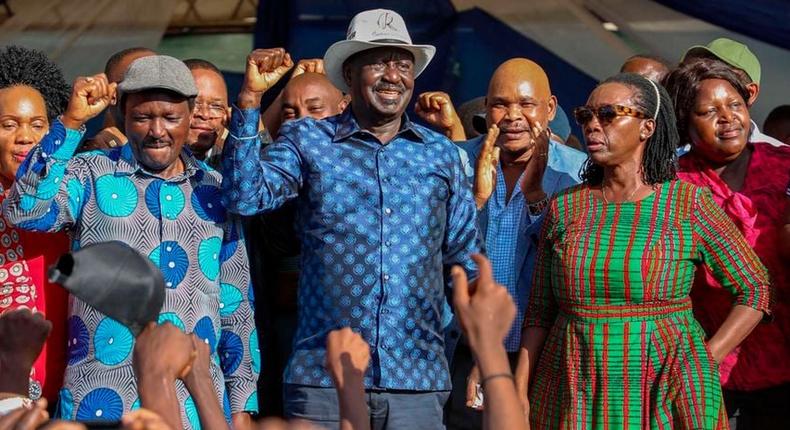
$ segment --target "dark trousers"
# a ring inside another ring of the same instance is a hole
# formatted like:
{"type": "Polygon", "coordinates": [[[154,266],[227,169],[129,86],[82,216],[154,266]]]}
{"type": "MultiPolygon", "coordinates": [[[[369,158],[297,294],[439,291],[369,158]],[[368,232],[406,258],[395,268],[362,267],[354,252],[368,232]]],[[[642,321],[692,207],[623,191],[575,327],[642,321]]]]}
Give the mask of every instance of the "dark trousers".
{"type": "Polygon", "coordinates": [[[785,430],[790,429],[790,383],[774,387],[750,392],[725,390],[724,397],[731,430],[785,430]]]}
{"type": "MultiPolygon", "coordinates": [[[[411,429],[444,430],[442,418],[443,407],[449,395],[448,391],[433,391],[425,392],[415,391],[367,390],[366,396],[372,430],[390,430],[411,429]]],[[[286,419],[303,419],[331,430],[339,429],[340,420],[338,399],[334,388],[325,388],[286,384],[284,388],[284,402],[286,419]]]]}

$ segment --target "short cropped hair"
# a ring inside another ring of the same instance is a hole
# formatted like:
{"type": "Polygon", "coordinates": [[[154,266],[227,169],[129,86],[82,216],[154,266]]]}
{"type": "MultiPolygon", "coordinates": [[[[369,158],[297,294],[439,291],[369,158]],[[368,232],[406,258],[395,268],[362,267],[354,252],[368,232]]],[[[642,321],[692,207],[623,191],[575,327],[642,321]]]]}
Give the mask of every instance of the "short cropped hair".
{"type": "Polygon", "coordinates": [[[60,68],[43,53],[39,51],[18,46],[11,45],[4,49],[0,50],[0,89],[22,85],[30,87],[38,91],[44,99],[48,117],[51,122],[65,111],[71,94],[71,87],[66,81],[60,68]]]}

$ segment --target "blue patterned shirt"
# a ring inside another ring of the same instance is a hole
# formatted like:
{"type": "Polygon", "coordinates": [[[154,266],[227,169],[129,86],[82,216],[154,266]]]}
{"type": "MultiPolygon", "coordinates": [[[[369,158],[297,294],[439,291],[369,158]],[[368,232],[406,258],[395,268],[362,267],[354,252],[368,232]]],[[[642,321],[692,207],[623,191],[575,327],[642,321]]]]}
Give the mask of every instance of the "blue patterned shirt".
{"type": "Polygon", "coordinates": [[[329,387],[333,385],[324,368],[326,333],[347,325],[359,332],[371,347],[372,360],[364,381],[367,388],[414,390],[450,390],[450,381],[443,339],[448,287],[444,280],[452,264],[461,264],[471,271],[469,254],[478,251],[479,241],[473,197],[461,165],[458,149],[445,137],[408,121],[405,115],[400,132],[387,144],[381,144],[372,134],[359,128],[350,108],[340,115],[319,121],[306,118],[283,125],[278,140],[261,151],[257,133],[258,109],[241,110],[234,108],[223,156],[225,203],[230,211],[246,215],[274,210],[290,199],[297,199],[296,226],[302,245],[297,325],[293,353],[285,373],[285,383],[329,387]]]}
{"type": "MultiPolygon", "coordinates": [[[[186,172],[166,180],[146,172],[136,161],[129,144],[106,152],[95,151],[73,156],[82,134],[55,121],[50,131],[28,156],[19,169],[16,180],[4,205],[4,215],[20,229],[49,232],[67,229],[72,236],[74,248],[107,241],[122,241],[147,256],[162,270],[167,289],[160,322],[168,321],[187,332],[193,332],[209,343],[213,356],[211,371],[218,397],[226,412],[257,411],[256,382],[260,364],[257,336],[250,304],[251,296],[247,256],[238,221],[227,216],[220,197],[220,174],[194,158],[187,149],[182,154],[186,172]]],[[[124,412],[140,407],[132,365],[133,335],[128,328],[73,297],[70,301],[68,325],[68,364],[59,403],[59,415],[67,419],[90,420],[118,420],[124,412]]],[[[200,428],[194,402],[181,382],[176,383],[185,428],[200,428]]]]}

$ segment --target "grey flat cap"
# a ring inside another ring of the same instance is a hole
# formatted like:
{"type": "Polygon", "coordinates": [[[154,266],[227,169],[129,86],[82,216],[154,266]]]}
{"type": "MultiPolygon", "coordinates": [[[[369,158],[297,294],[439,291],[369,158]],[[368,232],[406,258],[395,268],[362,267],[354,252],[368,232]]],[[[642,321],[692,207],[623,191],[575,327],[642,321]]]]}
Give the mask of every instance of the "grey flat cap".
{"type": "Polygon", "coordinates": [[[171,56],[157,55],[139,58],[131,63],[118,87],[120,97],[126,94],[155,89],[169,90],[188,98],[196,97],[198,92],[192,73],[183,62],[171,56]]]}

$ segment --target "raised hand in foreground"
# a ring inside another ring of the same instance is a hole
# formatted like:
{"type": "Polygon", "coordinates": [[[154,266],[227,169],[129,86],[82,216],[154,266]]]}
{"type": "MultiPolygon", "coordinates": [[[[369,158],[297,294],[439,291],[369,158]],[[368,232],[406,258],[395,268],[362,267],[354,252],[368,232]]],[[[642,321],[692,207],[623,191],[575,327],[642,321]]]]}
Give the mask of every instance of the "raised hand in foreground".
{"type": "Polygon", "coordinates": [[[325,366],[333,381],[338,394],[341,430],[366,430],[370,428],[370,421],[364,388],[364,375],[370,362],[370,351],[367,342],[358,334],[347,327],[342,329],[330,332],[327,337],[326,356],[325,366]]]}
{"type": "MultiPolygon", "coordinates": [[[[210,362],[211,358],[209,344],[193,334],[189,336],[196,353],[196,357],[189,372],[182,378],[197,407],[202,428],[211,429],[228,429],[222,408],[217,397],[210,371],[210,362]]],[[[251,424],[248,414],[234,414],[234,428],[248,429],[251,424]],[[235,422],[238,420],[244,420],[244,422],[235,422]]]]}
{"type": "Polygon", "coordinates": [[[168,425],[174,429],[181,428],[181,420],[180,409],[175,389],[175,380],[185,378],[190,372],[198,353],[193,342],[192,338],[170,323],[159,325],[152,322],[139,334],[136,341],[133,354],[133,369],[138,382],[138,388],[142,406],[161,416],[168,425]]]}
{"type": "Polygon", "coordinates": [[[16,309],[0,314],[0,392],[17,394],[28,397],[29,387],[29,378],[32,366],[39,355],[52,328],[52,324],[40,313],[34,313],[27,309],[16,309]]]}
{"type": "Polygon", "coordinates": [[[517,395],[506,351],[503,342],[515,318],[516,308],[511,296],[503,286],[494,282],[490,261],[479,253],[471,256],[479,268],[479,277],[469,283],[465,271],[459,266],[453,267],[452,272],[455,311],[467,339],[480,372],[480,383],[485,392],[486,407],[483,412],[484,429],[528,429],[529,426],[517,395]]]}

